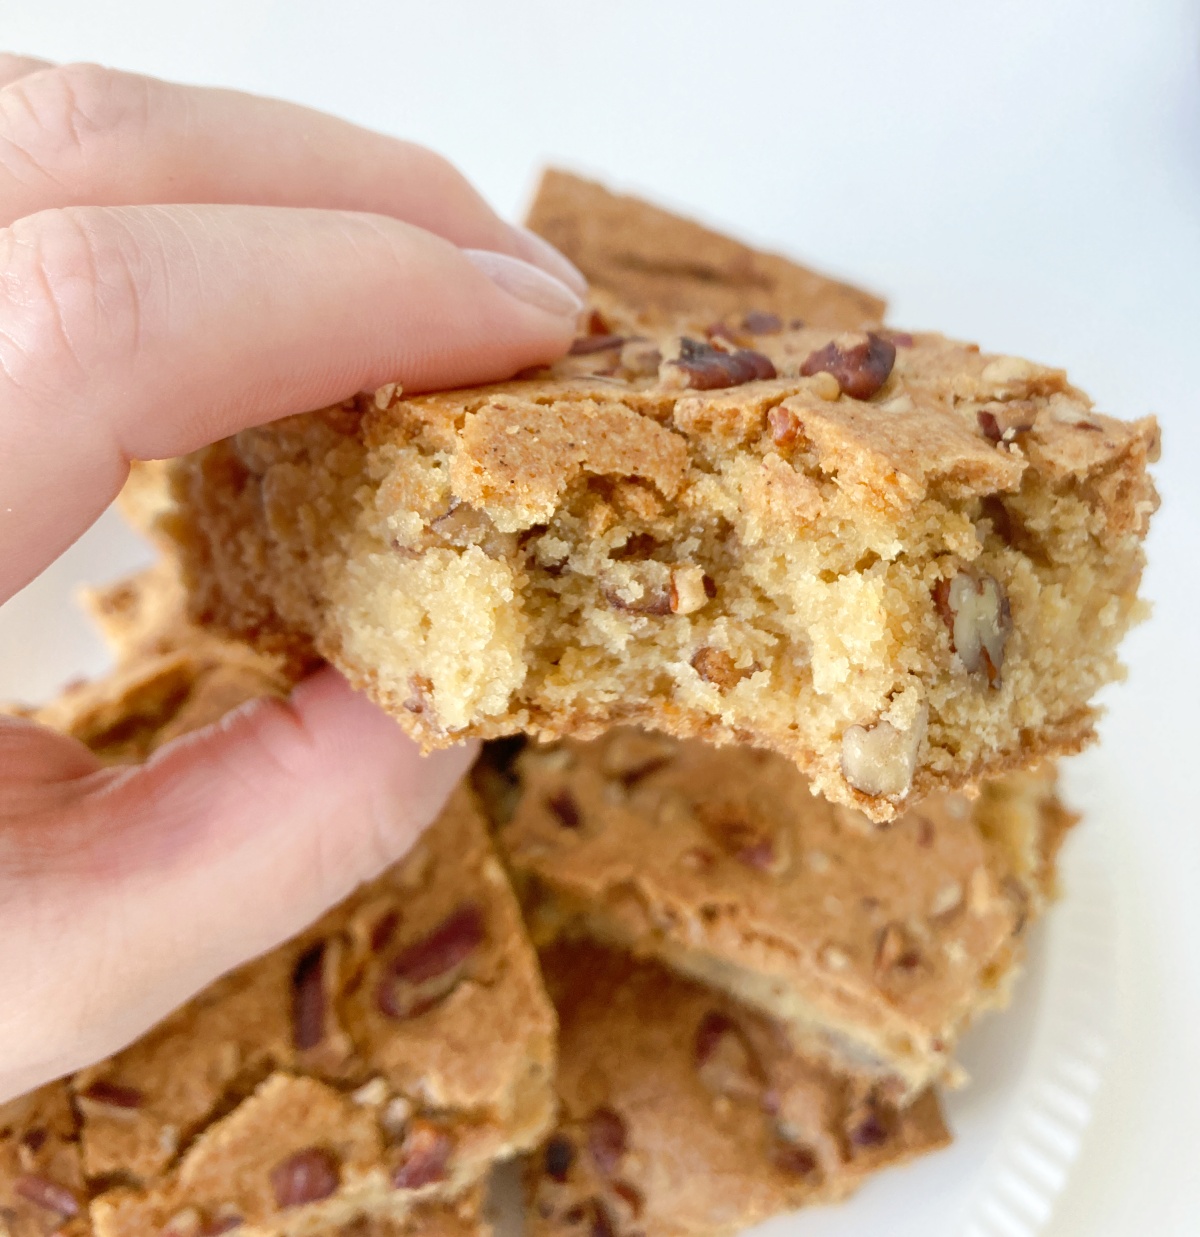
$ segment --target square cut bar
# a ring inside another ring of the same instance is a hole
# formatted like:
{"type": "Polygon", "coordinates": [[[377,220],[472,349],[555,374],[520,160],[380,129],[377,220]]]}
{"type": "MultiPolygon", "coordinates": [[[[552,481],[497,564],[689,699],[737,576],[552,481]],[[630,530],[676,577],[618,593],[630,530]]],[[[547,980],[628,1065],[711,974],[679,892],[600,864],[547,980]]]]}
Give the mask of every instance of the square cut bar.
{"type": "Polygon", "coordinates": [[[645,321],[689,319],[702,326],[751,311],[759,316],[771,314],[785,321],[800,319],[838,329],[857,329],[881,321],[885,303],[869,292],[829,278],[781,256],[756,250],[732,238],[635,197],[616,194],[598,184],[553,167],[544,173],[526,219],[528,226],[556,246],[583,272],[597,296],[634,308],[645,321]]]}
{"type": "Polygon", "coordinates": [[[974,802],[957,792],[930,797],[880,832],[861,814],[813,795],[795,766],[774,754],[618,729],[593,742],[527,748],[517,761],[519,789],[514,803],[500,804],[499,843],[520,884],[535,940],[581,934],[649,956],[785,1021],[813,1053],[879,1077],[894,1076],[907,1097],[961,1074],[953,1059],[959,1034],[981,1011],[1005,1004],[1023,955],[1024,933],[1053,893],[1057,848],[1073,819],[1056,799],[1052,774],[1021,773],[988,783],[974,802]]]}
{"type": "Polygon", "coordinates": [[[560,1125],[527,1165],[527,1233],[532,1237],[641,1233],[648,1237],[721,1237],[781,1212],[846,1197],[869,1175],[947,1145],[949,1139],[933,1091],[926,1092],[904,1111],[896,1108],[868,1081],[832,1071],[796,1052],[780,1028],[722,996],[646,962],[587,943],[559,943],[542,954],[547,983],[560,1015],[560,1125]]]}
{"type": "Polygon", "coordinates": [[[1158,499],[1146,469],[1159,442],[1152,418],[1128,424],[1098,413],[1060,371],[931,335],[784,330],[759,322],[702,340],[668,334],[567,357],[543,377],[408,399],[392,387],[334,408],[248,431],[170,465],[171,498],[157,525],[181,558],[194,617],[297,661],[321,655],[368,692],[426,747],[523,731],[543,739],[594,736],[623,721],[717,743],[752,743],[792,759],[822,794],[885,822],[919,798],[1079,749],[1094,736],[1094,693],[1121,674],[1116,645],[1138,616],[1143,534],[1158,499]]]}
{"type": "MultiPolygon", "coordinates": [[[[93,1232],[96,1237],[203,1237],[232,1228],[249,1237],[345,1231],[346,1237],[486,1232],[472,1200],[493,1163],[535,1145],[552,1121],[555,1020],[514,898],[474,796],[463,786],[408,856],[284,946],[218,980],[124,1051],[35,1094],[0,1107],[0,1233],[13,1237],[93,1232]]],[[[92,742],[113,761],[152,750],[164,736],[211,722],[236,700],[239,665],[242,700],[279,688],[272,662],[246,669],[247,651],[234,649],[234,663],[221,664],[214,638],[182,628],[154,635],[135,619],[172,606],[170,577],[160,571],[97,597],[110,639],[131,654],[109,680],[76,691],[37,716],[92,742]]]]}

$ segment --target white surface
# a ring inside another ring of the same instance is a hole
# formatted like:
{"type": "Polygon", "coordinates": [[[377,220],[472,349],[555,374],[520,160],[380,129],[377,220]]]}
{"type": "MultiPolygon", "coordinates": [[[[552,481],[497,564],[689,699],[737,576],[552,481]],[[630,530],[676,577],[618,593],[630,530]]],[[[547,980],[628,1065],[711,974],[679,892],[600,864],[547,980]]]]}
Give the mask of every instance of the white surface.
{"type": "MultiPolygon", "coordinates": [[[[15,48],[60,59],[90,58],[144,71],[285,95],[436,146],[457,160],[501,207],[515,209],[547,156],[606,175],[880,288],[891,297],[895,321],[941,329],[1066,366],[1102,407],[1128,416],[1153,409],[1164,423],[1166,454],[1158,474],[1165,501],[1152,533],[1147,588],[1158,612],[1127,644],[1130,684],[1110,692],[1102,749],[1077,761],[1067,776],[1074,800],[1112,840],[1118,904],[1116,1048],[1079,1161],[1047,1232],[1055,1235],[1200,1234],[1197,1104],[1200,1093],[1200,827],[1192,801],[1200,676],[1194,631],[1199,600],[1200,496],[1194,478],[1200,435],[1195,383],[1200,369],[1200,16],[1185,0],[839,0],[728,4],[616,0],[584,6],[549,0],[422,4],[380,0],[171,0],[98,5],[80,0],[0,0],[0,38],[15,48]]],[[[139,552],[122,534],[98,531],[49,577],[0,612],[0,696],[42,692],[100,657],[63,608],[64,582],[117,570],[139,552]]]]}

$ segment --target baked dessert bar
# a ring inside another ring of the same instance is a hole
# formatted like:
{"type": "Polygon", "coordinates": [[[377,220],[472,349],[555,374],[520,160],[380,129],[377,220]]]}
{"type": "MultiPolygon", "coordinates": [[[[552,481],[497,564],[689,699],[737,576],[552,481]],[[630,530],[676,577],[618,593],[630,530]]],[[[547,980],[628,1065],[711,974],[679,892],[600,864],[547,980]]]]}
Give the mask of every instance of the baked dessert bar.
{"type": "Polygon", "coordinates": [[[787,1022],[809,1051],[876,1076],[894,1076],[907,1097],[960,1075],[953,1056],[960,1033],[981,1011],[1005,1004],[1020,963],[1027,929],[1053,895],[1056,853],[1072,818],[1055,797],[1052,773],[1020,773],[987,784],[974,802],[955,792],[930,797],[879,832],[860,814],[813,795],[795,766],[771,753],[617,729],[597,740],[527,748],[516,762],[520,782],[514,806],[489,796],[507,819],[497,841],[521,884],[534,940],[579,933],[647,955],[787,1022]]]}
{"type": "Polygon", "coordinates": [[[846,1197],[867,1175],[946,1145],[949,1140],[933,1091],[899,1110],[868,1082],[831,1071],[795,1052],[781,1029],[730,1000],[647,963],[592,944],[576,942],[556,944],[541,955],[547,983],[559,1012],[561,1032],[558,1084],[562,1107],[559,1126],[526,1166],[528,1236],[638,1233],[651,1237],[713,1237],[742,1229],[779,1212],[846,1197]]]}
{"type": "Polygon", "coordinates": [[[882,320],[885,303],[869,292],[821,275],[779,255],[766,253],[635,197],[614,194],[601,185],[552,167],[544,172],[526,220],[529,227],[556,246],[584,273],[596,295],[635,309],[645,322],[691,320],[702,326],[751,311],[789,321],[797,318],[832,328],[855,330],[882,320]]]}
{"type": "Polygon", "coordinates": [[[1098,413],[1059,371],[930,335],[846,335],[816,328],[749,334],[744,325],[706,341],[672,335],[568,357],[546,377],[408,399],[394,389],[240,434],[170,465],[173,502],[157,525],[181,558],[194,617],[296,662],[325,656],[429,747],[523,731],[542,738],[589,737],[628,721],[680,736],[759,745],[792,759],[821,794],[884,822],[921,797],[1078,749],[1093,737],[1095,691],[1121,674],[1116,645],[1143,609],[1137,598],[1147,521],[1158,500],[1145,468],[1158,448],[1154,420],[1125,423],[1098,413]]]}
{"type": "MultiPolygon", "coordinates": [[[[234,1228],[247,1236],[326,1233],[460,1232],[465,1221],[433,1208],[469,1196],[494,1162],[534,1145],[553,1118],[554,1019],[512,894],[472,793],[463,786],[408,856],[289,943],[219,980],[128,1048],[113,1057],[0,1109],[0,1232],[9,1237],[42,1237],[52,1232],[94,1232],[97,1237],[200,1237],[234,1228]],[[363,1217],[405,1227],[355,1227],[363,1217]]],[[[179,629],[162,634],[139,682],[135,660],[118,668],[106,709],[101,686],[76,692],[53,713],[63,730],[93,740],[110,760],[151,749],[186,717],[191,728],[215,719],[231,702],[234,672],[213,657],[213,641],[179,629]],[[164,675],[187,690],[159,691],[164,675]],[[126,699],[131,725],[123,732],[120,719],[126,699]]],[[[132,615],[154,608],[153,575],[121,607],[109,590],[115,640],[141,647],[132,615]]],[[[243,700],[265,689],[257,669],[242,680],[243,700]]]]}

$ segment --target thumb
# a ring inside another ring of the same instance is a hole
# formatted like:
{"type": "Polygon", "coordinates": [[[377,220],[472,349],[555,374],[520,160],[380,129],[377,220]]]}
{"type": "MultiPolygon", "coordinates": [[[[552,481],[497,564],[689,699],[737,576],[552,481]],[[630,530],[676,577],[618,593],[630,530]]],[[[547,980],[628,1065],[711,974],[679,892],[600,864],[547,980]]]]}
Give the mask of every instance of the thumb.
{"type": "MultiPolygon", "coordinates": [[[[0,806],[0,991],[23,999],[0,1002],[0,1035],[11,1069],[0,1073],[0,1100],[118,1050],[222,973],[288,939],[408,850],[439,810],[475,754],[464,746],[423,757],[400,728],[328,669],[300,685],[289,700],[257,699],[208,728],[168,744],[141,766],[103,770],[53,784],[42,780],[8,799],[19,815],[0,806]]],[[[80,763],[50,752],[54,746],[78,748],[72,740],[30,727],[29,768],[75,770],[80,763]]]]}

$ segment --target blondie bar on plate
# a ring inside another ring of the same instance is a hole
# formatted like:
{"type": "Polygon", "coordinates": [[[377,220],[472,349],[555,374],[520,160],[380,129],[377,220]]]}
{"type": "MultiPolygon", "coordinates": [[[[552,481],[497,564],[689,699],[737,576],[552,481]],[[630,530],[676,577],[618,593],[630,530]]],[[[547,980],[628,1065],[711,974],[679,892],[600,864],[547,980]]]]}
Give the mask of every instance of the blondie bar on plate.
{"type": "MultiPolygon", "coordinates": [[[[217,981],[127,1049],[40,1092],[0,1107],[0,1231],[7,1237],[39,1237],[62,1230],[106,1237],[199,1237],[236,1228],[245,1237],[306,1233],[425,1234],[483,1232],[470,1198],[494,1162],[535,1144],[553,1118],[554,1019],[514,899],[472,794],[464,786],[407,857],[287,944],[217,981]]],[[[95,599],[113,641],[131,654],[108,681],[77,690],[41,714],[113,760],[143,754],[164,736],[209,722],[241,700],[279,687],[269,662],[247,668],[243,649],[222,663],[218,642],[181,626],[153,632],[137,618],[172,612],[170,576],[160,571],[95,599]]]]}
{"type": "Polygon", "coordinates": [[[845,1198],[870,1174],[946,1145],[949,1140],[934,1093],[928,1090],[905,1109],[897,1109],[867,1080],[828,1068],[797,1053],[782,1029],[724,997],[647,962],[590,943],[560,942],[542,952],[542,966],[560,1017],[559,1126],[526,1166],[528,1237],[608,1237],[639,1232],[647,1237],[721,1237],[795,1207],[845,1198]]]}
{"type": "Polygon", "coordinates": [[[974,802],[957,793],[932,796],[881,831],[855,811],[815,797],[793,765],[774,754],[618,729],[597,740],[527,748],[515,763],[520,780],[514,803],[491,796],[494,814],[509,817],[496,836],[520,884],[535,940],[577,932],[655,957],[788,1023],[810,1051],[880,1077],[894,1076],[909,1097],[936,1081],[959,1077],[953,1056],[961,1031],[983,1010],[1005,1004],[1022,956],[1025,931],[1053,893],[1055,856],[1071,817],[1056,800],[1051,773],[1017,773],[987,784],[974,802]]]}

